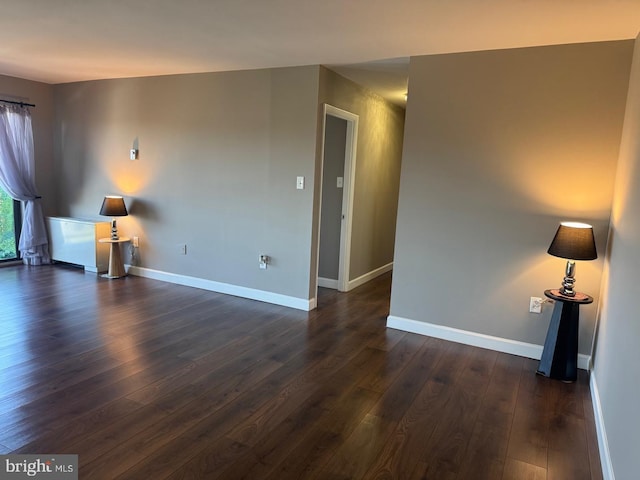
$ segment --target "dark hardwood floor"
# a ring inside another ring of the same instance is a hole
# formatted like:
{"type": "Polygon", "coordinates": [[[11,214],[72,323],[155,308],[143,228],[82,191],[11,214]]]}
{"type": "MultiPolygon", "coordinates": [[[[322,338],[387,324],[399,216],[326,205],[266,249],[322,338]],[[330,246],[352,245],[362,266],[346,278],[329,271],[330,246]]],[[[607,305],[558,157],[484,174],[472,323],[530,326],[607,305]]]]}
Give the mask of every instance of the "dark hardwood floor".
{"type": "Polygon", "coordinates": [[[78,453],[81,479],[393,479],[602,479],[587,374],[581,370],[578,383],[566,384],[535,375],[536,361],[384,328],[389,306],[390,278],[387,274],[345,295],[322,289],[317,310],[309,313],[132,276],[109,281],[70,267],[58,266],[0,268],[0,453],[78,453]]]}

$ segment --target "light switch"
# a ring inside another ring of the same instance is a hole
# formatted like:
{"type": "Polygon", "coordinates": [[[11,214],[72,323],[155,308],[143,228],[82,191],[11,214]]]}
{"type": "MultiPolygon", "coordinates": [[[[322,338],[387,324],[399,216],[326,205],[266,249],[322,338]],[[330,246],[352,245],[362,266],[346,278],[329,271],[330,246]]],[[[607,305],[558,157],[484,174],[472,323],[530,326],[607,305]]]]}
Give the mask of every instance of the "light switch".
{"type": "Polygon", "coordinates": [[[296,188],[299,189],[304,189],[304,176],[299,176],[297,177],[296,188]]]}
{"type": "Polygon", "coordinates": [[[136,160],[138,157],[138,150],[136,149],[130,149],[130,160],[136,160]]]}
{"type": "Polygon", "coordinates": [[[337,188],[343,188],[343,177],[337,177],[337,188]]]}

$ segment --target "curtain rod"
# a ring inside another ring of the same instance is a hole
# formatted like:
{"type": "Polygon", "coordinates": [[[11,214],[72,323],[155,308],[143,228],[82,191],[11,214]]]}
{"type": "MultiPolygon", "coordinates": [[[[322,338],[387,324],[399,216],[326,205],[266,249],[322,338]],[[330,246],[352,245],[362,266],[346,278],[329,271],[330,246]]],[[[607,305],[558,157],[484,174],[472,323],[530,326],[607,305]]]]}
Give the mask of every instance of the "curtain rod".
{"type": "Polygon", "coordinates": [[[8,103],[18,105],[23,107],[26,106],[33,107],[37,107],[35,106],[37,105],[28,103],[15,101],[0,99],[0,102],[8,103]]]}

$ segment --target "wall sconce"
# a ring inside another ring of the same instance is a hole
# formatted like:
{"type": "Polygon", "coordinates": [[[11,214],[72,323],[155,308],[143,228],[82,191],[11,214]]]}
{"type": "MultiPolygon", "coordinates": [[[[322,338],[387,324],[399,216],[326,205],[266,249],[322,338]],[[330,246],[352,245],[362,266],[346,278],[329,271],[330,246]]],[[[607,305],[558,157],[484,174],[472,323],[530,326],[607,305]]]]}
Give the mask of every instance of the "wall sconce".
{"type": "Polygon", "coordinates": [[[584,223],[574,222],[561,222],[547,253],[557,257],[567,259],[565,275],[562,285],[559,291],[562,295],[569,297],[575,297],[576,293],[573,288],[575,281],[574,277],[575,273],[575,260],[593,260],[597,258],[597,254],[594,236],[592,226],[584,223]]]}
{"type": "Polygon", "coordinates": [[[112,217],[111,227],[111,240],[117,240],[119,239],[117,231],[116,220],[114,217],[127,216],[128,213],[122,196],[105,196],[102,205],[99,215],[112,217]]]}

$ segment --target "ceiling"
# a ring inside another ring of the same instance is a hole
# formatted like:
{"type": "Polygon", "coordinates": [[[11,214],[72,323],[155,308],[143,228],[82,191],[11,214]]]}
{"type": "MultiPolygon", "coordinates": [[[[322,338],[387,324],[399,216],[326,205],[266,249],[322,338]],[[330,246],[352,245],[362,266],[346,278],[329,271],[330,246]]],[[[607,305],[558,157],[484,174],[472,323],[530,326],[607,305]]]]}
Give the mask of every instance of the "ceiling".
{"type": "Polygon", "coordinates": [[[0,31],[0,73],[53,84],[96,79],[323,64],[354,80],[369,86],[399,103],[405,93],[409,56],[418,55],[635,38],[640,28],[640,0],[230,0],[1,0],[3,25],[0,31]]]}

